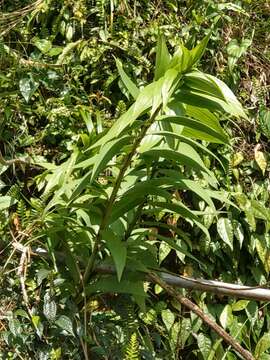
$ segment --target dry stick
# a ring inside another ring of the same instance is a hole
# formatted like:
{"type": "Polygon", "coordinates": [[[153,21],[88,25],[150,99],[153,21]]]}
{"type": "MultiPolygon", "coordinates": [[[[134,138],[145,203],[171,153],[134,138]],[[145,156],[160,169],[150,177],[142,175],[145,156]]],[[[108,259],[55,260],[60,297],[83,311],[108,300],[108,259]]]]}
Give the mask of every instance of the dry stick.
{"type": "Polygon", "coordinates": [[[148,276],[151,280],[153,282],[157,284],[161,287],[170,295],[187,308],[194,313],[199,317],[213,330],[221,337],[233,348],[246,360],[254,360],[253,355],[249,351],[245,349],[232,337],[221,327],[212,320],[195,304],[187,298],[182,295],[176,291],[173,287],[169,285],[158,276],[154,273],[150,272],[148,276]]]}
{"type": "MultiPolygon", "coordinates": [[[[260,286],[256,286],[252,287],[229,283],[225,283],[220,281],[213,280],[199,279],[192,278],[179,275],[175,275],[169,274],[161,270],[159,274],[160,274],[161,279],[169,285],[188,289],[207,292],[216,294],[222,296],[226,296],[238,298],[247,299],[258,301],[270,301],[270,289],[265,289],[260,286]]],[[[116,270],[114,266],[104,265],[98,265],[95,267],[95,271],[100,274],[116,274],[116,270]]],[[[149,280],[146,275],[146,280],[149,280]]]]}
{"type": "Polygon", "coordinates": [[[6,160],[4,159],[1,152],[0,153],[0,164],[4,166],[8,166],[16,164],[29,164],[29,162],[25,160],[17,158],[16,159],[6,160]]]}
{"type": "Polygon", "coordinates": [[[32,312],[29,303],[29,301],[26,289],[25,282],[26,269],[28,260],[29,248],[19,244],[20,245],[24,248],[22,248],[22,253],[20,261],[19,266],[17,273],[19,277],[20,281],[23,298],[23,299],[29,315],[31,319],[32,315],[32,312]]]}

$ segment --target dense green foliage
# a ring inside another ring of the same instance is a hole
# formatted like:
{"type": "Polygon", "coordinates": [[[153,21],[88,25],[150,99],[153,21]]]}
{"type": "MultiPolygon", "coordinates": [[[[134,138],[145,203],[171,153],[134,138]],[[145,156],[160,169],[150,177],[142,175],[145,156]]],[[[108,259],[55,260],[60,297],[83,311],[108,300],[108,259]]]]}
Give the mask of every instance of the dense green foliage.
{"type": "MultiPolygon", "coordinates": [[[[171,299],[160,287],[145,282],[145,274],[150,269],[253,286],[268,284],[270,267],[269,152],[270,126],[269,93],[269,46],[270,6],[267,1],[170,0],[166,1],[92,0],[39,0],[34,3],[27,1],[6,1],[1,4],[0,25],[0,224],[1,237],[0,359],[237,359],[238,355],[228,347],[196,316],[171,299]],[[116,266],[116,274],[102,275],[93,270],[99,264],[116,266]]],[[[181,289],[181,293],[189,297],[258,359],[270,359],[270,320],[268,304],[217,296],[181,289]]]]}

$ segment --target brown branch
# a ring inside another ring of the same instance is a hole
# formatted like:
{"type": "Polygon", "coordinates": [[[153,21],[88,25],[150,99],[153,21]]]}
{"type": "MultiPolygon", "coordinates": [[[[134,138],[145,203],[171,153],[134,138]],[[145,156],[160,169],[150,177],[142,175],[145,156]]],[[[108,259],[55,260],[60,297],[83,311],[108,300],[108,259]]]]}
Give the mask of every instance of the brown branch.
{"type": "Polygon", "coordinates": [[[5,160],[3,157],[1,151],[0,154],[0,164],[5,165],[3,166],[8,166],[16,164],[29,164],[29,161],[28,161],[21,159],[17,158],[9,160],[5,160]]]}
{"type": "Polygon", "coordinates": [[[147,275],[152,282],[157,284],[161,287],[171,296],[184,306],[194,313],[199,317],[214,331],[228,344],[238,353],[246,360],[254,360],[253,355],[249,351],[245,349],[230,335],[221,327],[207,316],[199,307],[187,298],[182,295],[176,291],[173,287],[167,284],[167,283],[154,273],[151,272],[147,275]]]}

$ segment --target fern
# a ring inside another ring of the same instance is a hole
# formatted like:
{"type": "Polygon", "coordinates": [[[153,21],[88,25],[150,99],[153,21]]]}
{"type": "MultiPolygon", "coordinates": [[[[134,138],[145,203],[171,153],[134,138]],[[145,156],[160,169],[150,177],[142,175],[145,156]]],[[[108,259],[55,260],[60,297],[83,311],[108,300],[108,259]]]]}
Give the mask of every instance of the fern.
{"type": "Polygon", "coordinates": [[[137,338],[137,334],[134,332],[131,336],[127,347],[125,353],[124,360],[138,360],[140,359],[139,354],[139,343],[137,338]]]}
{"type": "Polygon", "coordinates": [[[12,185],[6,194],[6,196],[10,196],[15,199],[18,200],[20,200],[21,196],[20,190],[20,186],[17,184],[13,184],[15,185],[12,185]]]}
{"type": "Polygon", "coordinates": [[[17,208],[17,213],[19,217],[22,228],[25,228],[28,222],[29,218],[29,213],[27,211],[25,202],[22,198],[18,203],[17,208]]]}
{"type": "Polygon", "coordinates": [[[106,27],[106,12],[105,8],[107,4],[107,1],[105,0],[96,0],[95,6],[97,10],[97,16],[99,20],[99,25],[102,26],[106,27]]]}

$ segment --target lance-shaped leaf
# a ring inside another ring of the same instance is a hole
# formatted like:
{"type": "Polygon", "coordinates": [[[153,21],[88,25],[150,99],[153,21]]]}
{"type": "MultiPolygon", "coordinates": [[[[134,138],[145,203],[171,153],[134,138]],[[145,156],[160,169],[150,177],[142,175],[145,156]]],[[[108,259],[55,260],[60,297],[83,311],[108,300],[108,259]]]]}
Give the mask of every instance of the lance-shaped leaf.
{"type": "Polygon", "coordinates": [[[227,218],[220,218],[217,223],[217,229],[218,233],[223,241],[233,250],[233,225],[231,221],[227,218]]]}
{"type": "Polygon", "coordinates": [[[143,202],[145,197],[148,195],[153,195],[161,197],[166,199],[169,201],[171,198],[171,194],[165,190],[160,188],[157,186],[155,187],[151,181],[146,181],[144,182],[135,184],[135,186],[130,189],[125,193],[122,196],[118,202],[114,204],[114,206],[110,218],[111,223],[115,221],[119,218],[123,216],[127,212],[143,202]]]}
{"type": "Polygon", "coordinates": [[[178,73],[175,71],[168,71],[163,77],[156,81],[150,84],[140,91],[139,95],[135,102],[127,111],[127,112],[120,117],[103,137],[90,147],[90,149],[98,147],[103,145],[109,141],[117,137],[125,130],[130,128],[139,116],[152,109],[152,113],[161,105],[163,100],[162,93],[163,85],[169,93],[173,89],[175,89],[178,83],[178,73]]]}
{"type": "Polygon", "coordinates": [[[230,305],[226,305],[223,310],[221,314],[219,319],[221,324],[224,329],[228,328],[232,323],[233,321],[232,307],[230,305]]]}
{"type": "Polygon", "coordinates": [[[120,282],[124,268],[125,268],[127,256],[127,252],[126,243],[120,240],[122,239],[117,236],[116,234],[109,230],[104,230],[106,231],[102,231],[102,237],[105,241],[108,248],[109,249],[112,256],[113,260],[114,261],[117,274],[118,281],[120,282]]]}
{"type": "Polygon", "coordinates": [[[129,136],[124,136],[118,139],[115,139],[105,144],[101,149],[98,155],[95,160],[95,162],[92,173],[91,180],[90,179],[91,183],[97,176],[106,166],[110,160],[122,150],[123,146],[128,144],[129,142],[130,144],[131,137],[129,136]]]}
{"type": "Polygon", "coordinates": [[[194,119],[188,117],[182,116],[161,116],[156,119],[162,123],[165,122],[178,124],[184,126],[184,128],[182,131],[182,135],[192,138],[218,143],[228,143],[228,139],[226,135],[221,127],[217,130],[209,126],[194,119]]]}
{"type": "Polygon", "coordinates": [[[196,106],[189,105],[185,105],[185,110],[186,116],[191,117],[197,120],[215,130],[218,132],[223,131],[223,130],[219,122],[218,118],[214,113],[210,111],[205,108],[203,108],[196,106]]]}
{"type": "Polygon", "coordinates": [[[183,86],[175,98],[176,99],[190,105],[199,106],[211,110],[216,111],[225,112],[236,117],[242,117],[248,119],[241,105],[233,93],[228,87],[225,83],[215,77],[208,74],[204,74],[199,72],[192,72],[192,82],[188,74],[186,75],[185,86],[183,86]]]}
{"type": "Polygon", "coordinates": [[[178,49],[174,54],[170,62],[169,66],[170,68],[174,68],[176,70],[181,74],[184,73],[192,68],[193,63],[193,59],[190,52],[184,45],[180,44],[179,48],[178,49]]]}
{"type": "Polygon", "coordinates": [[[119,282],[117,278],[114,276],[110,276],[108,277],[99,279],[97,282],[86,287],[86,294],[88,295],[92,293],[98,292],[109,293],[124,293],[136,295],[145,297],[146,295],[144,291],[143,283],[142,279],[141,281],[137,280],[134,281],[133,279],[127,280],[128,279],[123,279],[119,282]]]}
{"type": "Polygon", "coordinates": [[[234,94],[230,89],[224,82],[217,78],[207,73],[207,77],[218,86],[224,97],[228,106],[228,107],[224,109],[230,114],[234,115],[236,117],[241,117],[245,119],[249,119],[248,118],[242,106],[234,94]]]}
{"type": "Polygon", "coordinates": [[[261,359],[261,357],[265,352],[266,351],[270,348],[270,335],[269,333],[265,333],[260,339],[257,344],[255,350],[255,354],[254,354],[256,359],[261,359]]]}
{"type": "Polygon", "coordinates": [[[203,263],[194,256],[188,251],[182,247],[177,244],[175,240],[171,237],[167,237],[159,234],[157,232],[156,237],[157,239],[164,242],[170,246],[170,248],[175,250],[188,257],[192,259],[196,262],[198,263],[204,268],[206,267],[204,263],[203,263]]]}
{"type": "Polygon", "coordinates": [[[183,204],[178,202],[176,205],[176,203],[154,202],[152,204],[154,207],[158,207],[162,209],[166,209],[169,210],[174,213],[178,214],[185,219],[191,220],[193,222],[204,232],[206,236],[210,239],[210,237],[209,233],[207,229],[201,222],[197,216],[189,209],[184,205],[183,204]]]}
{"type": "MultiPolygon", "coordinates": [[[[200,149],[216,159],[220,164],[224,169],[224,167],[222,163],[218,157],[211,151],[208,148],[197,142],[196,141],[186,137],[187,136],[180,135],[167,131],[159,131],[161,132],[157,132],[146,134],[150,136],[153,135],[154,135],[161,137],[169,138],[172,137],[188,144],[191,146],[196,147],[200,149]]],[[[169,145],[169,142],[166,143],[169,145]]]]}
{"type": "Polygon", "coordinates": [[[156,55],[155,74],[154,79],[157,80],[163,76],[168,68],[169,63],[171,58],[168,50],[164,36],[160,34],[158,38],[156,49],[156,55]]]}
{"type": "Polygon", "coordinates": [[[190,54],[192,58],[193,65],[194,65],[200,60],[204,53],[209,40],[211,35],[211,31],[209,31],[209,32],[196,46],[196,47],[191,50],[190,49],[190,54]]]}
{"type": "Polygon", "coordinates": [[[189,145],[185,143],[181,143],[178,148],[178,152],[173,150],[165,148],[161,148],[161,147],[149,150],[142,154],[141,156],[151,159],[158,160],[159,158],[163,158],[169,160],[177,162],[179,164],[189,166],[195,170],[200,171],[207,173],[211,177],[214,182],[216,181],[214,176],[212,172],[208,169],[207,169],[196,150],[189,145]]]}
{"type": "Polygon", "coordinates": [[[140,91],[134,83],[128,76],[124,70],[121,61],[118,59],[116,59],[116,64],[119,74],[124,85],[128,91],[132,96],[136,101],[140,91]]]}
{"type": "Polygon", "coordinates": [[[208,75],[203,73],[199,71],[194,71],[189,73],[184,76],[184,81],[185,85],[192,89],[205,93],[218,98],[222,100],[226,101],[222,92],[219,86],[213,81],[208,76],[208,75]]]}

